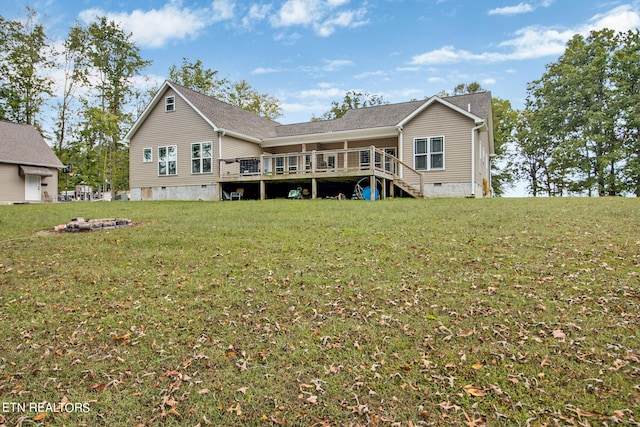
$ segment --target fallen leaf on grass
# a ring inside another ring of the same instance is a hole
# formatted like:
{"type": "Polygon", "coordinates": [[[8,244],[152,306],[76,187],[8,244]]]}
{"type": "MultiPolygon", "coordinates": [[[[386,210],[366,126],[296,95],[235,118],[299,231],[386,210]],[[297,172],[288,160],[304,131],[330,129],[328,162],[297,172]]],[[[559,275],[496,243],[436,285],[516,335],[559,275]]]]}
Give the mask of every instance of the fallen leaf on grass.
{"type": "Polygon", "coordinates": [[[42,420],[46,417],[47,413],[45,412],[41,413],[40,413],[34,417],[34,421],[38,421],[42,420]]]}
{"type": "Polygon", "coordinates": [[[484,365],[483,365],[479,363],[476,363],[472,365],[472,368],[476,370],[478,370],[482,368],[483,368],[484,365]]]}
{"type": "Polygon", "coordinates": [[[566,338],[566,336],[562,329],[558,328],[558,329],[553,330],[552,334],[554,338],[558,338],[558,339],[562,338],[566,338]]]}
{"type": "Polygon", "coordinates": [[[483,397],[487,395],[487,393],[481,389],[472,385],[467,385],[463,387],[464,391],[471,396],[478,397],[483,397]]]}

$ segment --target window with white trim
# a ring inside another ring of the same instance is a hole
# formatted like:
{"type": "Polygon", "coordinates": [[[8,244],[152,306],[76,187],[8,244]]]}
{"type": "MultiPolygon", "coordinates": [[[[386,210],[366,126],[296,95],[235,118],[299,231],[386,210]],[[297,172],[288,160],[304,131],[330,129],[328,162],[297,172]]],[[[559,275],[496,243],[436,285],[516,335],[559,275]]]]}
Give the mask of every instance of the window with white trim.
{"type": "Polygon", "coordinates": [[[145,163],[149,163],[153,161],[152,150],[151,148],[144,148],[143,151],[143,162],[145,163]]]}
{"type": "Polygon", "coordinates": [[[158,175],[161,176],[177,175],[177,145],[170,146],[158,147],[158,175]]]}
{"type": "Polygon", "coordinates": [[[212,142],[203,142],[201,143],[192,143],[191,148],[191,171],[193,174],[208,173],[212,172],[212,142]]]}
{"type": "Polygon", "coordinates": [[[440,170],[444,169],[444,136],[435,137],[419,138],[414,139],[414,168],[417,170],[440,170]]]}
{"type": "Polygon", "coordinates": [[[170,96],[165,98],[165,111],[168,112],[175,111],[175,98],[174,96],[170,96]]]}

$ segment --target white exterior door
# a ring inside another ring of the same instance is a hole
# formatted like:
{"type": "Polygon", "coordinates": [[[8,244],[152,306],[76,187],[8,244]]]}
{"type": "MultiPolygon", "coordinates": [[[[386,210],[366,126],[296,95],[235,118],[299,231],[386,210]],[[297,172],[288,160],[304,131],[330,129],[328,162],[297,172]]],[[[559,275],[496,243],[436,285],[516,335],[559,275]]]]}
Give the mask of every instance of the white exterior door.
{"type": "Polygon", "coordinates": [[[30,201],[41,201],[41,177],[38,175],[25,175],[25,200],[30,201]]]}

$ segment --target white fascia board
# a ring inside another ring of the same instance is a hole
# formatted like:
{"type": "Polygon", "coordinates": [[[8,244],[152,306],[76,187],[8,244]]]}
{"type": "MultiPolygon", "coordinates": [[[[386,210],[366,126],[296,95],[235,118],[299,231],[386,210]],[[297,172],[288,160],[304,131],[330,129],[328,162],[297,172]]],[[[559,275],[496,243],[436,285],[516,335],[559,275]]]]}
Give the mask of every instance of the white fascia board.
{"type": "Polygon", "coordinates": [[[376,139],[398,135],[398,126],[391,126],[389,127],[371,128],[359,130],[355,130],[321,133],[270,138],[264,139],[261,145],[263,147],[274,147],[292,145],[304,143],[324,143],[350,141],[372,139],[376,139]]]}
{"type": "Polygon", "coordinates": [[[441,98],[437,96],[432,96],[429,100],[400,122],[398,126],[404,126],[415,117],[420,114],[427,108],[434,103],[437,102],[473,120],[476,125],[484,124],[484,119],[481,118],[441,98]]]}
{"type": "Polygon", "coordinates": [[[261,139],[246,135],[232,131],[221,128],[215,128],[217,132],[222,132],[224,136],[225,135],[244,140],[261,145],[262,141],[261,139]]]}
{"type": "Polygon", "coordinates": [[[121,141],[129,144],[132,137],[154,108],[159,101],[164,95],[166,91],[169,86],[169,81],[165,80],[154,97],[127,133],[122,139],[121,141]]]}
{"type": "Polygon", "coordinates": [[[172,85],[170,81],[166,80],[164,82],[154,97],[134,124],[121,141],[129,144],[131,138],[148,116],[154,109],[158,103],[165,95],[167,88],[171,88],[174,92],[198,114],[217,132],[218,128],[208,118],[203,115],[203,113],[190,102],[172,85]]]}

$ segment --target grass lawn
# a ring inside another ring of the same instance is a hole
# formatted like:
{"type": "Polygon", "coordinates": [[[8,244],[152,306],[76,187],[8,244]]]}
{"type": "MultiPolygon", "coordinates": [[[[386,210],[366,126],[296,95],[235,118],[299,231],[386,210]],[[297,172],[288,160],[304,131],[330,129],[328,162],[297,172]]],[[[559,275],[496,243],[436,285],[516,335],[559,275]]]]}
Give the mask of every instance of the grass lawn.
{"type": "Polygon", "coordinates": [[[0,206],[0,425],[42,425],[335,426],[597,426],[640,425],[640,200],[620,198],[543,199],[334,201],[286,200],[223,202],[127,202],[0,206]],[[92,218],[118,217],[132,219],[136,225],[117,230],[81,233],[52,233],[53,227],[77,217],[92,218]]]}

